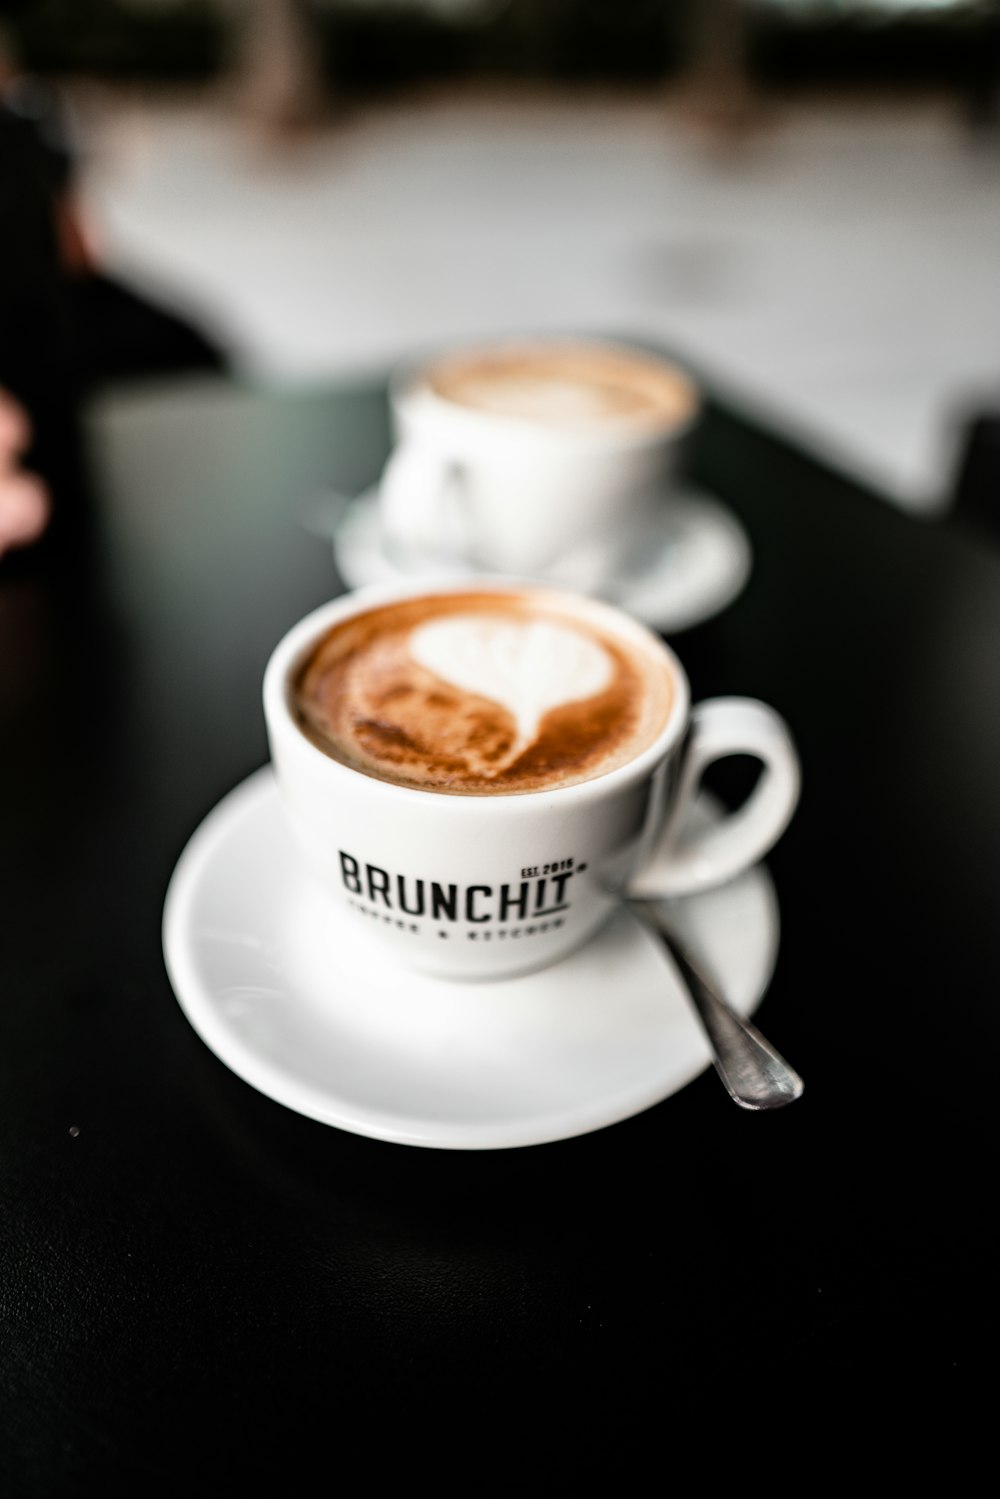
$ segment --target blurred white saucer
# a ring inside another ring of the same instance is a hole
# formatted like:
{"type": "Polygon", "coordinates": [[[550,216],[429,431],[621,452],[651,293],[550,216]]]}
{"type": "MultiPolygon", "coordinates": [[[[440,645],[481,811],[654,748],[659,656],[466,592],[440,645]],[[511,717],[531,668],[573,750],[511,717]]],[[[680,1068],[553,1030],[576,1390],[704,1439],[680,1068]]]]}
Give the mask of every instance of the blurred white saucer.
{"type": "MultiPolygon", "coordinates": [[[[730,510],[717,500],[687,486],[673,494],[660,513],[636,537],[627,563],[612,575],[604,575],[595,562],[582,556],[546,573],[543,580],[573,586],[611,601],[663,633],[675,633],[705,621],[730,604],[744,587],[751,571],[751,549],[745,530],[730,510]]],[[[347,503],[333,529],[332,538],[337,569],[348,588],[425,576],[439,578],[474,575],[482,570],[450,557],[400,551],[387,542],[380,524],[376,488],[347,503]]]]}
{"type": "MultiPolygon", "coordinates": [[[[709,1064],[708,1048],[668,956],[630,912],[622,910],[586,946],[541,972],[477,984],[433,978],[401,969],[345,912],[341,914],[300,866],[268,766],[228,794],[197,829],[178,862],[167,893],[163,929],[166,964],[176,995],[193,1028],[224,1063],[256,1090],[306,1116],[357,1134],[413,1145],[457,1149],[495,1149],[555,1141],[601,1128],[646,1109],[684,1087],[709,1064]]],[[[778,910],[773,886],[762,864],[723,886],[669,903],[675,926],[736,1009],[747,1015],[756,1008],[773,972],[778,945],[778,910]]],[[[701,822],[718,814],[703,800],[691,812],[701,822]]],[[[731,1108],[719,1087],[718,1108],[731,1108]]]]}

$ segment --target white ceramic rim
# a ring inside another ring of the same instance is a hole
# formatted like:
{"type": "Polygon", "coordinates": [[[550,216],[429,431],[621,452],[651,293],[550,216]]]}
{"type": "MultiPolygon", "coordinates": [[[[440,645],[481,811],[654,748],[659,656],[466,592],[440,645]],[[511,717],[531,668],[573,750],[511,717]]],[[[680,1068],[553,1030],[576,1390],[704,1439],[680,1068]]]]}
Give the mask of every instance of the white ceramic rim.
{"type": "Polygon", "coordinates": [[[515,433],[519,441],[533,440],[540,447],[570,447],[579,451],[589,450],[635,452],[672,444],[683,438],[701,415],[702,397],[697,383],[683,367],[644,348],[616,340],[592,336],[535,333],[481,339],[471,343],[444,346],[400,361],[389,377],[389,400],[395,414],[403,412],[410,398],[419,394],[424,411],[435,411],[441,420],[461,425],[468,433],[510,441],[515,433]],[[527,419],[480,412],[443,398],[422,382],[425,370],[438,361],[457,356],[468,357],[505,350],[551,349],[555,347],[592,348],[653,363],[670,372],[686,389],[690,403],[688,413],[679,420],[650,427],[570,428],[547,427],[527,419]]]}
{"type": "Polygon", "coordinates": [[[294,736],[334,780],[341,779],[346,793],[359,775],[381,788],[382,793],[410,806],[448,796],[452,801],[475,804],[478,815],[514,816],[537,811],[539,798],[558,798],[561,806],[573,800],[582,805],[644,780],[681,740],[690,714],[690,689],[684,669],[673,651],[652,630],[616,608],[570,590],[518,579],[472,577],[456,580],[382,584],[358,590],[318,607],[289,630],[274,649],[266,667],[263,682],[263,704],[268,725],[279,725],[294,736]],[[458,593],[504,594],[529,592],[565,612],[567,602],[583,616],[593,618],[613,635],[624,636],[662,659],[672,673],[675,690],[666,723],[652,743],[635,758],[601,775],[563,787],[538,788],[522,792],[457,794],[398,785],[364,773],[327,755],[308,738],[296,721],[289,704],[289,678],[321,636],[335,624],[398,600],[458,593]]]}

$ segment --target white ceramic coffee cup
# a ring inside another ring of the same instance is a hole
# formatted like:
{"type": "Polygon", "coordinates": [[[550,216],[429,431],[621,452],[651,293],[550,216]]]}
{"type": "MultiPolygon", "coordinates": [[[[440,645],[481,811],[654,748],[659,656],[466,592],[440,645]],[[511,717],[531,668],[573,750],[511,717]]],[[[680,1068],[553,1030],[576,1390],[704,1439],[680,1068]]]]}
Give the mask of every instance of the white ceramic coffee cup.
{"type": "Polygon", "coordinates": [[[575,594],[529,584],[479,579],[458,584],[376,587],[346,596],[311,613],[284,637],[271,656],[264,678],[264,707],[274,770],[293,834],[305,862],[338,904],[404,965],[451,977],[482,980],[546,966],[585,941],[616,906],[616,888],[647,895],[687,893],[726,881],[759,860],[782,832],[798,802],[799,763],[786,726],[773,710],[754,700],[726,697],[690,708],[688,684],[679,660],[660,639],[621,611],[575,594]],[[298,668],[331,627],[357,614],[403,598],[454,592],[527,592],[654,656],[671,678],[674,693],[667,721],[654,741],[627,763],[592,779],[567,786],[506,795],[456,795],[405,787],[364,774],[326,755],[301,731],[291,705],[290,684],[298,668]],[[747,802],[695,837],[683,839],[683,814],[708,763],[731,754],[749,754],[761,760],[764,770],[747,802]]]}
{"type": "MultiPolygon", "coordinates": [[[[678,386],[677,411],[656,425],[630,425],[611,421],[565,427],[475,408],[441,396],[429,383],[428,374],[439,361],[432,359],[400,368],[390,382],[390,398],[396,444],[382,473],[379,490],[380,521],[387,548],[397,550],[402,564],[445,562],[494,573],[522,575],[571,574],[576,557],[585,573],[614,568],[663,500],[678,459],[681,443],[697,416],[700,401],[694,383],[678,368],[656,361],[678,386]]],[[[595,348],[648,362],[652,357],[615,346],[551,338],[492,344],[462,352],[469,358],[511,350],[526,353],[595,348]]]]}

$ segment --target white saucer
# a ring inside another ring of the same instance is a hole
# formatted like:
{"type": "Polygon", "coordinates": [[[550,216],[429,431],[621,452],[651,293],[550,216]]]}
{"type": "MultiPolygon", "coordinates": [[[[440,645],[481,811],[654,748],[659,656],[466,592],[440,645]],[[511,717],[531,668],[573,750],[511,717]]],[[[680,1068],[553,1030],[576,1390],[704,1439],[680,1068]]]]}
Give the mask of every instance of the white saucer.
{"type": "MultiPolygon", "coordinates": [[[[631,565],[618,576],[610,576],[585,591],[604,597],[663,633],[675,633],[708,619],[732,602],[745,585],[751,571],[751,548],[744,529],[729,509],[716,500],[687,487],[672,496],[654,522],[636,538],[631,565]]],[[[376,488],[349,502],[335,530],[333,541],[337,567],[348,588],[419,577],[421,559],[403,560],[385,547],[378,512],[376,488]]],[[[433,571],[436,577],[475,573],[467,564],[451,565],[435,561],[433,571]]]]}
{"type": "MultiPolygon", "coordinates": [[[[525,1146],[579,1135],[634,1115],[674,1093],[706,1068],[709,1053],[668,958],[629,913],[622,911],[583,949],[537,975],[475,984],[415,976],[393,964],[347,916],[340,916],[297,864],[269,766],[232,791],[201,823],[178,862],[167,893],[163,926],[166,966],[181,1006],[203,1040],[229,1068],[258,1090],[301,1114],[358,1134],[414,1145],[461,1149],[525,1146]]],[[[726,887],[672,904],[679,925],[742,1013],[754,1010],[773,972],[778,936],[777,904],[770,879],[760,865],[726,887]]],[[[731,1107],[719,1085],[719,1108],[731,1107]]]]}

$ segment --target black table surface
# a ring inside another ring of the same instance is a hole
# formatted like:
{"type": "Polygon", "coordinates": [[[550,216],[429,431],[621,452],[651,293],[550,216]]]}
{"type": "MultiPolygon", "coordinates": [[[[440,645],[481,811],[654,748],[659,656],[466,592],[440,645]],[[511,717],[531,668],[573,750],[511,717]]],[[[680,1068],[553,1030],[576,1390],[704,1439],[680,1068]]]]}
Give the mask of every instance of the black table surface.
{"type": "MultiPolygon", "coordinates": [[[[30,1496],[251,1482],[282,1491],[317,1461],[331,1484],[358,1450],[377,1479],[400,1469],[475,1493],[537,1492],[625,1472],[632,1460],[676,1451],[707,1403],[720,1414],[720,1456],[738,1411],[768,1418],[759,1461],[810,1411],[843,1443],[860,1417],[906,1389],[912,1419],[926,1425],[943,1394],[975,1385],[991,1350],[995,1079],[1000,981],[1000,554],[944,526],[914,520],[721,405],[711,405],[691,457],[692,472],[743,517],[755,552],[751,583],[725,613],[675,639],[697,697],[738,692],[767,699],[789,720],[801,751],[805,789],[794,823],[769,859],[781,907],[782,948],[759,1023],[807,1079],[802,1102],[767,1116],[735,1109],[711,1071],[648,1112],[589,1136],[514,1151],[428,1151],[363,1139],[308,1120],[256,1093],[215,1058],[186,1023],[163,970],[159,928],[165,887],[184,842],[217,799],[267,758],[258,687],[268,651],[291,622],[340,589],[329,546],[301,525],[329,487],[355,493],[376,477],[388,443],[382,383],[278,394],[237,388],[220,380],[110,392],[87,417],[96,493],[94,550],[0,571],[0,1204],[0,1489],[30,1496]],[[477,1452],[475,1470],[456,1467],[460,1437],[477,1452]]],[[[740,792],[738,764],[722,792],[740,792]]]]}

